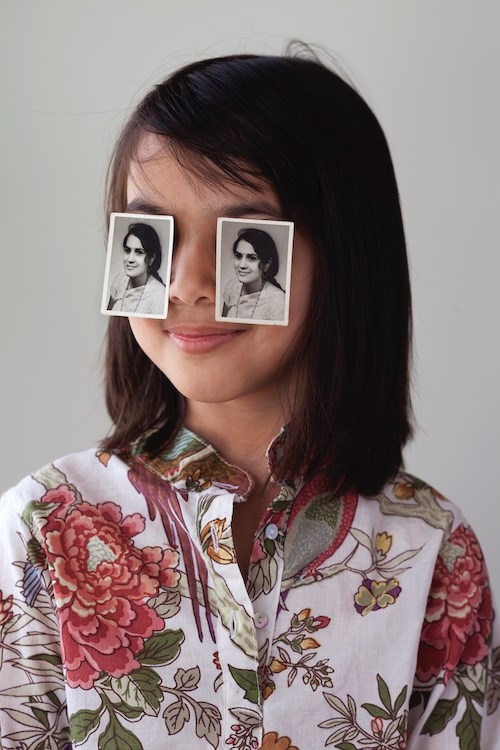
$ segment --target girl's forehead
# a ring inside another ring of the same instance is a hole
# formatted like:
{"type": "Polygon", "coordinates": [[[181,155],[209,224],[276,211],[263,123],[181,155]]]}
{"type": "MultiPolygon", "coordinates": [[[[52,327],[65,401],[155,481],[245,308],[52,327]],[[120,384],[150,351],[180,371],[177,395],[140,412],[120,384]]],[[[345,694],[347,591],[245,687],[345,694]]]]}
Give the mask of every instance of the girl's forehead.
{"type": "Polygon", "coordinates": [[[173,147],[167,140],[153,134],[146,134],[139,140],[137,148],[128,165],[126,189],[128,203],[143,198],[149,208],[162,207],[162,201],[169,200],[168,212],[172,212],[171,200],[180,206],[186,201],[196,200],[200,206],[214,207],[222,211],[221,215],[238,217],[238,213],[224,211],[225,207],[244,207],[252,209],[241,214],[265,214],[268,218],[283,219],[280,200],[273,186],[266,180],[257,177],[250,171],[245,173],[245,165],[241,167],[240,181],[231,178],[216,165],[199,155],[173,147]]]}

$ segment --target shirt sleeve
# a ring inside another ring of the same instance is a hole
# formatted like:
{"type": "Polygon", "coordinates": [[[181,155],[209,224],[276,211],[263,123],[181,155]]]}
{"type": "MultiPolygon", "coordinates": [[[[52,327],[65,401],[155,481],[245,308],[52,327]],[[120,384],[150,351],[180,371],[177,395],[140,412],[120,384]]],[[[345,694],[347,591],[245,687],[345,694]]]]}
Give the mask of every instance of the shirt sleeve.
{"type": "Polygon", "coordinates": [[[438,556],[430,589],[417,660],[415,681],[410,703],[408,750],[498,750],[500,734],[500,635],[495,621],[490,587],[484,558],[475,533],[463,522],[450,535],[443,545],[438,556]]]}
{"type": "MultiPolygon", "coordinates": [[[[26,497],[12,489],[0,499],[0,543],[1,555],[0,578],[0,747],[6,750],[21,748],[68,748],[70,744],[60,644],[59,625],[54,609],[50,579],[42,548],[23,519],[26,497]]],[[[33,497],[37,495],[37,484],[31,480],[25,480],[24,487],[33,490],[33,497]]]]}

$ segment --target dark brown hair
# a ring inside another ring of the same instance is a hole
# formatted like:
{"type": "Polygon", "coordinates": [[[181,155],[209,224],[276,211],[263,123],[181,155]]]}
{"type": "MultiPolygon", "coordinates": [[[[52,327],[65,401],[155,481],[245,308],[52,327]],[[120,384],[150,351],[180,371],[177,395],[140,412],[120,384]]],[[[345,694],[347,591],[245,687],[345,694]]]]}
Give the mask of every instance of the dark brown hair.
{"type": "MultiPolygon", "coordinates": [[[[206,60],[184,67],[155,87],[138,106],[125,127],[117,145],[109,173],[108,210],[126,210],[126,178],[141,136],[146,132],[161,135],[182,166],[215,181],[221,170],[230,179],[250,186],[256,178],[267,180],[278,193],[286,218],[294,221],[309,236],[315,255],[313,289],[307,328],[296,351],[294,365],[300,375],[288,439],[277,470],[280,479],[296,474],[307,456],[307,475],[324,469],[330,488],[338,493],[349,488],[365,494],[375,494],[402,463],[402,449],[410,434],[409,368],[411,313],[409,278],[398,192],[389,151],[380,124],[359,94],[341,77],[316,60],[302,57],[243,55],[206,60]]],[[[111,319],[108,332],[106,399],[115,430],[102,444],[107,450],[117,450],[151,429],[144,446],[153,454],[161,450],[182,418],[182,399],[173,386],[137,346],[126,319],[111,319]]]]}

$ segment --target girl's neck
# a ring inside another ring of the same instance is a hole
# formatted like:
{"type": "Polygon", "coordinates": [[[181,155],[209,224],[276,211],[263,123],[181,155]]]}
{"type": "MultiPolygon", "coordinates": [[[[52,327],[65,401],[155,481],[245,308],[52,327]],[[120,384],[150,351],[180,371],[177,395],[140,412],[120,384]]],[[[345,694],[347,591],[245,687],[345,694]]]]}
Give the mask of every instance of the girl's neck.
{"type": "Polygon", "coordinates": [[[264,487],[269,479],[266,457],[267,449],[273,439],[279,432],[286,419],[278,398],[269,403],[262,403],[256,406],[255,402],[242,405],[239,399],[234,401],[216,404],[186,401],[185,422],[186,426],[209,442],[227,461],[249,472],[256,483],[256,487],[264,487]]]}

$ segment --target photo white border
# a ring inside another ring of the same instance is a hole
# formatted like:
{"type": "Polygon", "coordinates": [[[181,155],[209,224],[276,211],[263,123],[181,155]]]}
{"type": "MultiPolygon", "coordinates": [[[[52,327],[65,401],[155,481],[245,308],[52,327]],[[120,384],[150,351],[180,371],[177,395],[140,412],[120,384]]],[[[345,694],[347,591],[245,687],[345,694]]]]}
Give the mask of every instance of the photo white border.
{"type": "Polygon", "coordinates": [[[294,229],[294,222],[279,220],[269,220],[245,218],[232,218],[218,217],[217,222],[216,253],[216,287],[215,320],[219,322],[226,322],[265,325],[287,326],[289,319],[290,290],[294,229]],[[259,227],[282,226],[288,227],[288,239],[286,251],[285,298],[285,312],[283,321],[265,320],[254,318],[230,317],[222,316],[223,303],[222,274],[222,236],[224,223],[238,223],[242,225],[259,227]]]}
{"type": "Polygon", "coordinates": [[[108,236],[106,261],[101,304],[101,313],[105,315],[125,317],[133,317],[153,319],[165,319],[168,313],[169,293],[174,235],[175,224],[173,216],[167,215],[121,212],[111,212],[108,236]],[[130,219],[133,224],[134,220],[145,221],[143,220],[166,222],[170,224],[168,248],[162,248],[162,259],[165,252],[167,261],[166,267],[165,290],[165,301],[163,314],[130,312],[114,310],[108,310],[107,307],[109,300],[109,279],[111,267],[113,246],[114,242],[115,222],[116,218],[125,218],[130,219]]]}

